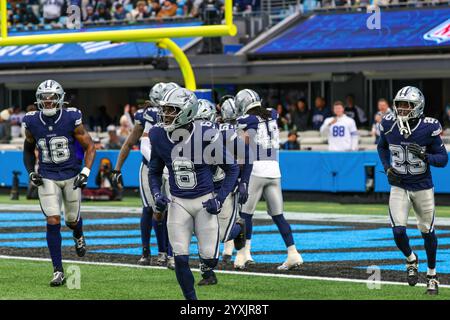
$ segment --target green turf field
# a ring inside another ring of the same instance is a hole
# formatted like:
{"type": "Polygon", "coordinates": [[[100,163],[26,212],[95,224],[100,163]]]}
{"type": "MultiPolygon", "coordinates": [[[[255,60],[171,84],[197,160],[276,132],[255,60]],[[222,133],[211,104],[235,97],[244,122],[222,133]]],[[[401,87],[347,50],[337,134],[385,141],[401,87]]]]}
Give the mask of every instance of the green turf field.
{"type": "MultiPolygon", "coordinates": [[[[321,213],[357,214],[364,214],[387,215],[387,204],[342,204],[330,202],[309,202],[287,201],[284,203],[285,211],[298,212],[321,213]]],[[[133,207],[141,207],[141,200],[137,197],[127,197],[120,201],[115,201],[95,202],[87,201],[83,202],[83,205],[92,206],[110,206],[133,207]]],[[[11,201],[7,195],[0,195],[0,204],[38,204],[38,200],[27,200],[23,197],[18,201],[11,201]]],[[[450,206],[438,206],[436,210],[438,217],[450,217],[450,206]]],[[[257,207],[257,210],[265,210],[265,202],[260,202],[257,207]]]]}
{"type": "MultiPolygon", "coordinates": [[[[0,259],[0,299],[115,299],[119,300],[128,299],[183,299],[173,271],[167,270],[104,266],[88,265],[79,265],[81,277],[80,289],[70,289],[66,286],[52,289],[48,284],[51,274],[50,262],[11,260],[0,259]]],[[[413,287],[397,285],[382,285],[380,289],[368,289],[366,284],[330,281],[280,278],[227,274],[218,274],[219,284],[215,286],[203,287],[196,286],[197,294],[199,299],[249,299],[262,300],[285,299],[396,299],[450,299],[450,289],[441,288],[439,297],[430,297],[424,294],[425,287],[413,287]]],[[[196,281],[200,278],[198,273],[195,273],[196,281]]],[[[69,265],[65,265],[66,273],[69,265]]]]}

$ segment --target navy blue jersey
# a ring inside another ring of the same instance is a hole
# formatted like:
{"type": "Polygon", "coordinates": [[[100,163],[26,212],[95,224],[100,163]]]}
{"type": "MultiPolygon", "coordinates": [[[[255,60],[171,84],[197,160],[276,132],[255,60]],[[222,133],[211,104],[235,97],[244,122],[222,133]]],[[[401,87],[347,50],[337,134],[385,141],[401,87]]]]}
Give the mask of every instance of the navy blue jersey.
{"type": "Polygon", "coordinates": [[[421,118],[415,127],[411,127],[412,134],[407,138],[400,134],[395,118],[394,114],[387,114],[382,120],[380,128],[380,139],[378,145],[378,152],[385,170],[392,166],[401,176],[402,183],[397,186],[407,190],[415,191],[429,189],[433,187],[430,166],[443,167],[447,164],[448,159],[448,155],[440,136],[442,129],[439,121],[433,118],[421,118]],[[420,145],[426,152],[427,156],[427,160],[423,161],[408,151],[408,145],[414,143],[420,145]]]}
{"type": "Polygon", "coordinates": [[[39,173],[45,178],[58,181],[70,179],[77,175],[80,171],[81,167],[81,163],[78,158],[75,144],[74,131],[77,126],[81,125],[82,121],[82,116],[81,111],[75,108],[61,109],[55,116],[49,117],[45,116],[39,111],[33,111],[26,114],[23,120],[23,125],[33,136],[36,142],[39,152],[39,173]]]}
{"type": "Polygon", "coordinates": [[[279,149],[279,131],[277,123],[278,115],[277,111],[274,109],[268,109],[271,115],[267,120],[255,115],[249,115],[249,114],[242,116],[237,119],[238,129],[242,129],[249,134],[251,150],[255,158],[254,160],[276,160],[276,150],[279,149]]]}
{"type": "Polygon", "coordinates": [[[220,138],[220,133],[211,121],[194,121],[191,132],[184,131],[184,135],[175,137],[181,131],[175,130],[171,137],[161,126],[155,126],[149,131],[149,136],[152,147],[151,158],[149,165],[149,172],[152,194],[160,193],[162,175],[164,166],[167,166],[169,173],[169,181],[170,191],[173,196],[191,199],[200,197],[214,191],[213,174],[213,166],[218,165],[224,170],[225,178],[217,196],[222,203],[234,187],[239,174],[239,168],[231,154],[227,150],[220,138]]]}
{"type": "MultiPolygon", "coordinates": [[[[135,125],[138,124],[145,128],[146,123],[148,123],[152,125],[152,126],[157,124],[159,118],[158,114],[158,110],[157,108],[149,107],[150,108],[140,109],[134,114],[134,121],[135,125]]],[[[148,161],[143,156],[141,161],[145,164],[143,165],[148,165],[148,161]]]]}
{"type": "MultiPolygon", "coordinates": [[[[224,123],[222,124],[215,124],[221,134],[223,143],[238,162],[241,165],[239,179],[248,183],[253,166],[250,162],[250,158],[248,146],[246,146],[244,141],[239,137],[235,126],[231,124],[224,123]]],[[[213,173],[213,179],[216,193],[221,188],[225,175],[224,171],[218,166],[212,167],[213,173]]],[[[236,186],[238,182],[237,180],[236,186]]]]}

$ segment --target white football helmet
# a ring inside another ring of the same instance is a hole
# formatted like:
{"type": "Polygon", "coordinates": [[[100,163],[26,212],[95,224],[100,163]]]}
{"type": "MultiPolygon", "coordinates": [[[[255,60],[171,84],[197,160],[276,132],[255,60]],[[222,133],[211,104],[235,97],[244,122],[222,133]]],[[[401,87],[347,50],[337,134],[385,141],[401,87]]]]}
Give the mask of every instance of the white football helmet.
{"type": "Polygon", "coordinates": [[[419,118],[423,115],[425,104],[425,99],[422,93],[418,88],[410,86],[406,86],[399,90],[396,95],[394,99],[393,104],[394,113],[396,117],[399,128],[401,134],[411,134],[411,130],[409,125],[408,120],[415,118],[419,118]]]}
{"type": "Polygon", "coordinates": [[[259,96],[254,90],[248,89],[243,89],[237,93],[234,100],[235,104],[236,107],[240,115],[245,115],[250,109],[261,106],[261,100],[259,96]]]}
{"type": "Polygon", "coordinates": [[[65,93],[61,85],[57,82],[53,80],[46,80],[39,85],[36,94],[36,103],[39,110],[46,116],[52,116],[56,114],[63,106],[64,102],[65,93]]]}
{"type": "Polygon", "coordinates": [[[162,99],[159,103],[160,107],[160,117],[162,121],[162,126],[166,131],[171,132],[177,128],[192,122],[197,114],[198,108],[198,101],[196,95],[188,89],[182,88],[175,88],[165,93],[162,99]]]}
{"type": "Polygon", "coordinates": [[[216,118],[216,109],[215,107],[209,100],[205,99],[198,99],[198,110],[196,115],[194,119],[200,119],[209,121],[214,122],[216,118]]]}

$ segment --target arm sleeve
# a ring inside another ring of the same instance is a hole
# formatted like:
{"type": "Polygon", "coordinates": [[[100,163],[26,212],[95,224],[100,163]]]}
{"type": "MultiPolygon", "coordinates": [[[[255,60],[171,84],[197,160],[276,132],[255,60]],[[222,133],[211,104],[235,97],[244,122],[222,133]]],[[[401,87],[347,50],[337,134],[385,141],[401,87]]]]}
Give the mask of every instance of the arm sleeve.
{"type": "Polygon", "coordinates": [[[140,149],[141,153],[147,161],[150,161],[151,153],[151,148],[150,141],[149,137],[142,137],[141,140],[140,145],[140,149]]]}
{"type": "Polygon", "coordinates": [[[31,143],[26,140],[24,142],[24,146],[23,159],[25,167],[28,173],[29,174],[35,170],[36,159],[35,152],[35,144],[31,143]]]}
{"type": "Polygon", "coordinates": [[[156,152],[152,152],[148,166],[149,166],[149,178],[151,191],[154,197],[157,194],[161,193],[162,178],[164,167],[164,163],[161,157],[158,156],[156,152]]]}
{"type": "Polygon", "coordinates": [[[217,195],[218,200],[222,203],[223,203],[226,198],[233,189],[236,184],[236,182],[238,178],[240,172],[239,167],[237,164],[223,164],[219,166],[224,170],[225,174],[225,179],[224,179],[221,187],[217,195]]]}
{"type": "Polygon", "coordinates": [[[385,171],[390,167],[390,155],[389,146],[384,134],[384,132],[381,132],[380,138],[377,146],[377,150],[381,161],[385,171]]]}
{"type": "Polygon", "coordinates": [[[248,184],[253,167],[253,160],[254,158],[250,146],[240,139],[236,139],[237,143],[240,143],[244,144],[244,148],[245,152],[244,157],[244,162],[241,168],[240,173],[240,181],[248,184]]]}
{"type": "Polygon", "coordinates": [[[440,167],[444,167],[447,165],[448,161],[448,154],[446,149],[442,141],[441,137],[438,135],[434,137],[431,145],[429,146],[427,156],[428,162],[431,166],[440,167]]]}

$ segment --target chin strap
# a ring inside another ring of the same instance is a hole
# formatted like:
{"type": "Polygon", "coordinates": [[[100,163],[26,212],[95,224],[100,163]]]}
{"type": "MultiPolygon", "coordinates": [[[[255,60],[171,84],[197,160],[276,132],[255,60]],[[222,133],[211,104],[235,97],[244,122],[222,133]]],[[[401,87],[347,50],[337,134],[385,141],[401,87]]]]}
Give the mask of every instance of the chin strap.
{"type": "Polygon", "coordinates": [[[408,120],[397,119],[398,127],[399,127],[399,131],[401,135],[411,135],[411,131],[410,126],[408,120]],[[405,127],[405,123],[406,121],[406,125],[405,127]]]}

